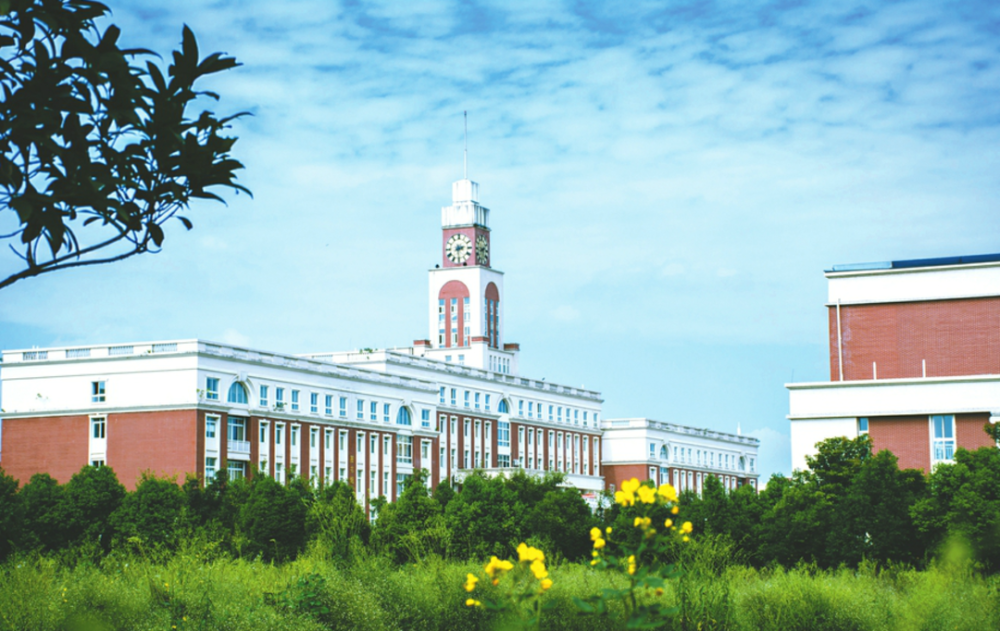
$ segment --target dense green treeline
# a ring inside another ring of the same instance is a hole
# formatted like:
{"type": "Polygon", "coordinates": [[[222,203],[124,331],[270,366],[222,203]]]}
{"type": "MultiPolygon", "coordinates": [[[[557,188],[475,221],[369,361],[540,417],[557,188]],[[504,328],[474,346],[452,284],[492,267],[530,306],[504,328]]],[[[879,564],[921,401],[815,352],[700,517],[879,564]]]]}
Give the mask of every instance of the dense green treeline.
{"type": "MultiPolygon", "coordinates": [[[[84,554],[96,558],[115,550],[172,552],[184,541],[208,541],[230,557],[286,562],[313,546],[329,559],[347,560],[360,553],[380,555],[397,565],[433,556],[460,561],[509,556],[519,542],[526,541],[547,551],[551,558],[578,561],[590,558],[589,528],[613,526],[625,536],[639,536],[628,528],[632,515],[612,502],[593,513],[576,491],[561,487],[559,475],[537,478],[516,470],[509,478],[469,475],[459,487],[446,482],[429,492],[424,471],[413,476],[396,502],[373,501],[378,519],[368,521],[350,486],[339,482],[315,489],[299,477],[283,485],[262,474],[247,480],[227,480],[224,469],[205,487],[192,478],[182,483],[144,475],[133,492],[126,491],[110,468],[87,466],[62,486],[46,474],[37,474],[22,487],[0,470],[0,560],[17,552],[84,554]]],[[[821,442],[808,470],[788,478],[774,476],[759,495],[747,486],[727,494],[715,478],[707,478],[702,495],[681,493],[681,519],[693,522],[696,536],[710,535],[727,543],[738,561],[758,568],[776,564],[790,568],[803,561],[821,568],[856,567],[864,560],[884,566],[896,562],[924,568],[947,540],[962,540],[981,571],[996,572],[1000,565],[1000,449],[957,450],[954,463],[938,465],[929,477],[916,470],[900,470],[891,452],[872,453],[870,441],[864,436],[853,440],[838,438],[821,442]]]]}

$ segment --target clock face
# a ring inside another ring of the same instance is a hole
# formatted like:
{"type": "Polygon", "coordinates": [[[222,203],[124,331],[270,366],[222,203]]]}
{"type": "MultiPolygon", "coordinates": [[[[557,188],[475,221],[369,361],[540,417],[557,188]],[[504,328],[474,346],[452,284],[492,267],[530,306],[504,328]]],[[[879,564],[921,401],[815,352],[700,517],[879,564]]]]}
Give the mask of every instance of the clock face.
{"type": "Polygon", "coordinates": [[[463,263],[467,261],[472,252],[472,244],[470,238],[463,234],[454,234],[447,242],[445,248],[445,252],[448,259],[454,263],[463,263]]]}
{"type": "Polygon", "coordinates": [[[476,254],[477,260],[481,265],[489,265],[489,244],[484,236],[481,235],[476,238],[476,254]]]}

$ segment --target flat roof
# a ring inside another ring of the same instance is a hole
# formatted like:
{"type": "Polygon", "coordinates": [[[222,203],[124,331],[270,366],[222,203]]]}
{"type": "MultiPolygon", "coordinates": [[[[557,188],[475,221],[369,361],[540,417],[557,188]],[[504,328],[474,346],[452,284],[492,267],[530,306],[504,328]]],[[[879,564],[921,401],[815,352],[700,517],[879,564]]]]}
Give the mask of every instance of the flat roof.
{"type": "Polygon", "coordinates": [[[842,264],[834,266],[826,272],[838,272],[897,269],[944,266],[990,262],[1000,262],[1000,253],[988,254],[956,256],[947,257],[915,259],[868,263],[842,264]]]}

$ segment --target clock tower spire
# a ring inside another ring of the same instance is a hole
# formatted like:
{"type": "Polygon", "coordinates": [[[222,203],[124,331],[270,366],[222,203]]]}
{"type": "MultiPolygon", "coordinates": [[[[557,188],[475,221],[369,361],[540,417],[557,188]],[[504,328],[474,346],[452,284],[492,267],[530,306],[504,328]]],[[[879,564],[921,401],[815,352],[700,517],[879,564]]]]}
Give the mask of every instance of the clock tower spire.
{"type": "Polygon", "coordinates": [[[492,267],[489,219],[489,209],[479,204],[479,185],[466,177],[452,184],[452,204],[441,209],[442,240],[441,245],[441,264],[430,270],[429,279],[429,338],[420,344],[424,355],[432,358],[509,374],[516,370],[517,345],[504,344],[502,307],[503,273],[492,267]]]}

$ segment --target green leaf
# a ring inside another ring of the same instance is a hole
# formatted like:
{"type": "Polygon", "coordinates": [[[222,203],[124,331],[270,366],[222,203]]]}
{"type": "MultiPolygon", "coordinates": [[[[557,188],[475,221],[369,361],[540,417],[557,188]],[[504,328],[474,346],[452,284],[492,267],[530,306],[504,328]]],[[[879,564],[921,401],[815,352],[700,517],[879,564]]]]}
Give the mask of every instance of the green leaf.
{"type": "Polygon", "coordinates": [[[596,608],[592,605],[579,598],[574,596],[572,599],[573,602],[582,612],[592,614],[597,612],[596,608]]]}

